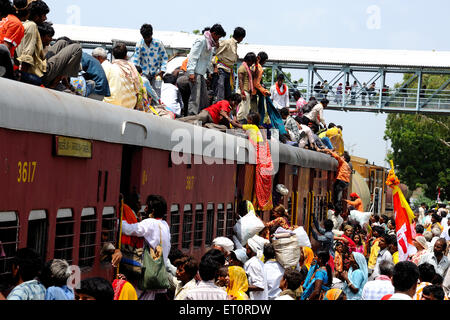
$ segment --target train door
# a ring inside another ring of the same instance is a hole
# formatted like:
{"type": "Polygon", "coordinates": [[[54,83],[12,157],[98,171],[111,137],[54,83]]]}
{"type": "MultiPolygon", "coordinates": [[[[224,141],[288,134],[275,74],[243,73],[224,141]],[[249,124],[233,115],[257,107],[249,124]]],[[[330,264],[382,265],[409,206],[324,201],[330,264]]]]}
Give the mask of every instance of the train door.
{"type": "Polygon", "coordinates": [[[140,194],[140,175],[142,164],[142,147],[129,145],[123,145],[122,162],[120,184],[120,192],[127,200],[131,194],[140,194]]]}

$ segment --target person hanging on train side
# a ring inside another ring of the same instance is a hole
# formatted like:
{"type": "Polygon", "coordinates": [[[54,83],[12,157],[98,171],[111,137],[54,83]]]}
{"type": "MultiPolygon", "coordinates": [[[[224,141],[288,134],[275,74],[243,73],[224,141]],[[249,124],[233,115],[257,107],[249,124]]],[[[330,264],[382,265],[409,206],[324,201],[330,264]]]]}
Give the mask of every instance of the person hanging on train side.
{"type": "Polygon", "coordinates": [[[241,94],[242,100],[238,107],[237,116],[237,120],[242,123],[245,123],[248,114],[250,114],[252,93],[254,88],[253,79],[254,75],[251,69],[255,64],[257,58],[255,52],[250,52],[245,55],[244,60],[238,70],[238,84],[239,84],[237,92],[241,94]]]}
{"type": "Polygon", "coordinates": [[[348,188],[350,182],[350,178],[352,173],[352,170],[349,165],[351,158],[348,152],[344,152],[343,158],[336,153],[328,149],[323,149],[319,151],[330,155],[338,161],[337,174],[336,179],[333,186],[333,203],[337,212],[341,214],[343,210],[342,199],[342,195],[344,191],[348,188]]]}
{"type": "MultiPolygon", "coordinates": [[[[171,243],[170,227],[164,219],[167,212],[167,204],[164,198],[158,195],[148,195],[146,203],[146,210],[151,217],[140,222],[132,224],[128,224],[124,219],[122,222],[122,233],[128,236],[144,237],[146,242],[154,251],[160,243],[162,247],[162,253],[165,266],[169,266],[168,257],[170,251],[171,243]]],[[[137,289],[139,300],[155,300],[158,294],[164,295],[167,290],[165,289],[146,290],[142,291],[137,289]]]]}

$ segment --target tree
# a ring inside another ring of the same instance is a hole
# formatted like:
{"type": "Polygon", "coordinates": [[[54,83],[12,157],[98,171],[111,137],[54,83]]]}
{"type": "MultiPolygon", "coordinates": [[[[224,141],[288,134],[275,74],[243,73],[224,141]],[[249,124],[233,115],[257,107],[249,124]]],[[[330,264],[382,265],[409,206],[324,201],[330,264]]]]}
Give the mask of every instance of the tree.
{"type": "Polygon", "coordinates": [[[450,193],[450,157],[448,156],[450,149],[449,145],[450,137],[450,117],[440,116],[426,116],[418,114],[390,114],[387,119],[385,135],[384,139],[391,141],[393,151],[388,157],[394,161],[400,180],[413,190],[421,186],[425,187],[425,196],[436,199],[437,191],[438,187],[442,188],[441,193],[441,199],[447,198],[450,193]]]}

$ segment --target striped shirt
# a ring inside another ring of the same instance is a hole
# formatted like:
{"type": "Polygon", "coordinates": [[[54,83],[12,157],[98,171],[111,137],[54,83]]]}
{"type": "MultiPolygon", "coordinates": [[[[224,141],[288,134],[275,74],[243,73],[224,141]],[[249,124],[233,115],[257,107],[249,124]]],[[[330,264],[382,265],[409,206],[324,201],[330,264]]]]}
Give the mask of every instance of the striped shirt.
{"type": "Polygon", "coordinates": [[[393,286],[390,278],[384,275],[378,276],[375,280],[367,282],[363,289],[362,294],[362,300],[381,300],[382,297],[389,294],[394,294],[395,290],[393,286]]]}
{"type": "Polygon", "coordinates": [[[196,288],[190,289],[185,298],[185,300],[227,300],[227,295],[226,291],[215,285],[213,280],[209,281],[200,281],[196,288]]]}
{"type": "Polygon", "coordinates": [[[46,289],[43,285],[36,280],[33,280],[22,283],[14,288],[8,296],[6,300],[45,300],[46,289]]]}

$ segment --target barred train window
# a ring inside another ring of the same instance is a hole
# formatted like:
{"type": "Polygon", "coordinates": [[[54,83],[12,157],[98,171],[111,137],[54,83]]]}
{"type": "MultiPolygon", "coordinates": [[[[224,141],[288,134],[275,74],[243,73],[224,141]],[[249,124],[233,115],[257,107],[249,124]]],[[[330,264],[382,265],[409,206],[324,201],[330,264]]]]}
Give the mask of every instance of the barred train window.
{"type": "Polygon", "coordinates": [[[197,247],[201,247],[201,246],[203,242],[203,227],[204,223],[203,222],[204,216],[203,205],[201,204],[197,204],[196,206],[195,219],[195,225],[194,242],[194,246],[197,247]]]}
{"type": "Polygon", "coordinates": [[[234,215],[233,208],[233,204],[231,203],[230,202],[227,206],[227,217],[226,232],[226,236],[230,238],[232,238],[233,234],[233,227],[234,223],[233,219],[234,215]]]}
{"type": "Polygon", "coordinates": [[[178,248],[179,244],[179,236],[180,218],[179,205],[175,204],[174,203],[171,207],[170,225],[171,235],[171,239],[172,247],[177,248],[178,248]]]}
{"type": "Polygon", "coordinates": [[[225,211],[224,204],[218,204],[217,223],[217,228],[216,237],[220,237],[224,235],[225,219],[225,211]]]}
{"type": "Polygon", "coordinates": [[[74,226],[74,221],[73,214],[71,209],[59,209],[57,213],[55,242],[54,257],[56,259],[63,259],[67,260],[69,264],[72,264],[73,254],[73,248],[74,226]]]}
{"type": "MultiPolygon", "coordinates": [[[[101,236],[102,248],[107,246],[108,243],[112,244],[115,248],[116,244],[117,224],[117,218],[115,214],[115,207],[104,207],[102,214],[102,232],[101,236]]],[[[111,260],[106,258],[104,260],[102,255],[101,263],[110,264],[111,260]]]]}
{"type": "Polygon", "coordinates": [[[27,247],[35,249],[39,253],[41,257],[45,260],[46,256],[46,252],[48,237],[48,224],[47,215],[45,210],[34,210],[30,212],[28,220],[28,226],[27,247]]]}
{"type": "Polygon", "coordinates": [[[190,248],[192,232],[193,218],[192,205],[188,204],[184,206],[183,227],[182,248],[184,249],[188,249],[190,248]]]}
{"type": "Polygon", "coordinates": [[[19,221],[16,212],[10,211],[12,212],[0,212],[0,282],[7,275],[11,272],[11,261],[17,251],[18,241],[19,221]]]}
{"type": "Polygon", "coordinates": [[[206,232],[205,245],[209,246],[210,245],[212,244],[213,239],[214,219],[214,204],[212,203],[208,203],[207,210],[206,232]]]}
{"type": "Polygon", "coordinates": [[[96,213],[94,208],[83,208],[81,215],[80,240],[79,251],[79,261],[78,265],[81,267],[92,267],[94,264],[95,256],[96,238],[96,234],[97,220],[96,213]]]}

